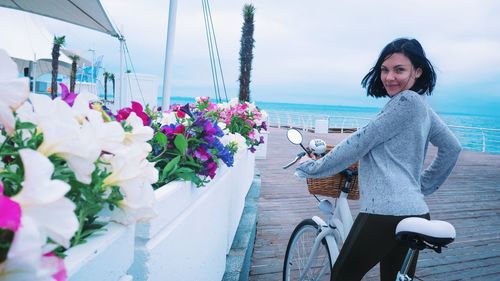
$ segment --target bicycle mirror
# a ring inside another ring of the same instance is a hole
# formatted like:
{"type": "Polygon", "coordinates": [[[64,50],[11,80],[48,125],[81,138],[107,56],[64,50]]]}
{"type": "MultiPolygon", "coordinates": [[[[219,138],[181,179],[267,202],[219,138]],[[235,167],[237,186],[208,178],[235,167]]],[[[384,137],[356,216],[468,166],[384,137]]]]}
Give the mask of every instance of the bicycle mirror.
{"type": "Polygon", "coordinates": [[[303,139],[302,135],[298,130],[294,129],[289,129],[287,132],[287,137],[290,142],[297,145],[301,144],[301,143],[303,139]]]}

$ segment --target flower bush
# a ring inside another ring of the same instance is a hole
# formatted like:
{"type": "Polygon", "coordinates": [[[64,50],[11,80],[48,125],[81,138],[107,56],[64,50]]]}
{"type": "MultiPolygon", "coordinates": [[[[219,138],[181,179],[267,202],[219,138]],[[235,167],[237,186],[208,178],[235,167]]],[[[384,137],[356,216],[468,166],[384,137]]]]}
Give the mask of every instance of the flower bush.
{"type": "Polygon", "coordinates": [[[223,132],[216,121],[208,118],[200,112],[191,112],[189,104],[183,107],[175,106],[171,109],[153,116],[156,120],[151,125],[155,132],[153,139],[150,142],[153,148],[152,152],[150,153],[149,160],[156,163],[156,166],[159,171],[159,180],[154,187],[159,187],[171,181],[179,179],[191,181],[199,187],[215,177],[217,168],[221,166],[221,161],[230,168],[233,164],[236,147],[233,143],[223,144],[220,138],[224,136],[223,132]]]}
{"type": "Polygon", "coordinates": [[[63,87],[63,97],[52,100],[47,96],[29,93],[28,81],[17,77],[17,67],[4,51],[0,51],[0,142],[0,280],[66,280],[63,259],[65,249],[85,242],[86,238],[102,227],[104,222],[98,219],[101,212],[106,209],[112,210],[110,219],[127,224],[154,216],[152,205],[154,197],[152,186],[158,179],[158,172],[147,159],[152,147],[146,142],[153,137],[153,130],[132,110],[119,121],[114,121],[99,103],[92,103],[97,97],[90,94],[75,95],[63,87]]]}
{"type": "Polygon", "coordinates": [[[265,121],[267,118],[267,113],[259,109],[252,103],[246,102],[240,103],[237,98],[233,98],[229,103],[215,104],[210,101],[208,97],[200,97],[196,98],[195,107],[199,111],[203,112],[204,115],[215,120],[223,124],[224,129],[230,134],[238,134],[244,137],[246,143],[249,149],[252,153],[256,151],[255,147],[264,142],[263,136],[257,136],[262,131],[267,130],[267,125],[265,121]]]}
{"type": "Polygon", "coordinates": [[[266,123],[262,120],[267,118],[267,114],[250,103],[238,103],[237,99],[233,99],[230,103],[218,104],[212,103],[208,97],[198,97],[193,104],[187,104],[183,106],[175,105],[165,112],[156,112],[146,109],[147,113],[142,113],[142,107],[137,104],[132,106],[128,111],[135,111],[143,117],[144,124],[149,124],[156,133],[150,143],[153,148],[148,159],[156,163],[156,167],[159,171],[159,180],[155,185],[155,189],[167,183],[178,179],[191,181],[199,187],[215,177],[217,169],[221,167],[221,161],[228,167],[233,166],[234,156],[238,149],[248,149],[255,153],[255,147],[264,142],[262,137],[255,136],[262,130],[266,130],[266,123]]]}

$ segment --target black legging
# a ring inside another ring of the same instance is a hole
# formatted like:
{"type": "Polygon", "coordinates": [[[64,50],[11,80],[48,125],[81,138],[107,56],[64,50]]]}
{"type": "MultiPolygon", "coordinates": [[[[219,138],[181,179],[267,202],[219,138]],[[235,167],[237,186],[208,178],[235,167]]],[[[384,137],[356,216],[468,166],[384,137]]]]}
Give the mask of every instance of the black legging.
{"type": "MultiPolygon", "coordinates": [[[[332,270],[331,281],[352,281],[361,280],[366,273],[380,261],[380,280],[385,281],[395,280],[397,273],[400,269],[408,249],[402,242],[397,240],[395,236],[395,230],[398,223],[403,219],[410,216],[395,216],[360,213],[356,218],[353,225],[336,261],[332,270]]],[[[414,276],[418,255],[416,255],[408,273],[412,277],[414,276]]],[[[420,217],[430,219],[430,214],[418,215],[420,217]]]]}

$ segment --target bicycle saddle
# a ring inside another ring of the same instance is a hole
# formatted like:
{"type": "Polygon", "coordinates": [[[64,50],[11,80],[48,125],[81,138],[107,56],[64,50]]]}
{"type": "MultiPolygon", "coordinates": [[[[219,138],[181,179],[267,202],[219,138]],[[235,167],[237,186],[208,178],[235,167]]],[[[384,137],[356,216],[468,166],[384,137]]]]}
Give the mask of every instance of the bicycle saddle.
{"type": "Polygon", "coordinates": [[[414,247],[419,249],[430,248],[439,253],[441,252],[441,247],[443,247],[454,241],[456,235],[455,228],[449,222],[438,220],[429,220],[418,217],[411,217],[403,219],[399,222],[396,228],[396,235],[397,239],[410,242],[410,247],[414,247]]]}

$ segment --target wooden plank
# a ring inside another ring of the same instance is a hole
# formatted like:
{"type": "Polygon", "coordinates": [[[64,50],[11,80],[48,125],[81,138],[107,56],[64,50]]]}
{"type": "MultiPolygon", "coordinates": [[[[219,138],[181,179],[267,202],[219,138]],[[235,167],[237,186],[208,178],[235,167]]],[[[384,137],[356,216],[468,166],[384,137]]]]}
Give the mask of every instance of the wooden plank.
{"type": "MultiPolygon", "coordinates": [[[[440,254],[427,250],[420,254],[417,275],[422,280],[500,280],[500,155],[463,151],[455,169],[445,184],[434,194],[426,198],[433,219],[447,220],[453,224],[457,231],[457,240],[440,254]]],[[[286,129],[270,128],[267,159],[256,161],[261,174],[262,186],[259,201],[257,232],[249,279],[254,281],[267,280],[281,280],[283,260],[289,237],[294,228],[301,220],[320,214],[316,199],[308,193],[305,181],[294,176],[292,168],[284,171],[281,167],[293,159],[300,149],[286,140],[286,129]]],[[[302,131],[306,143],[313,138],[321,138],[333,145],[344,138],[347,134],[317,134],[307,131],[302,131]]],[[[379,280],[378,265],[368,273],[363,280],[379,280]]],[[[354,217],[359,211],[359,201],[349,201],[354,217]]],[[[426,161],[427,165],[435,153],[435,149],[431,147],[426,161]]]]}

